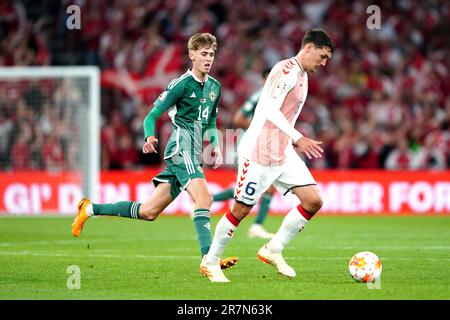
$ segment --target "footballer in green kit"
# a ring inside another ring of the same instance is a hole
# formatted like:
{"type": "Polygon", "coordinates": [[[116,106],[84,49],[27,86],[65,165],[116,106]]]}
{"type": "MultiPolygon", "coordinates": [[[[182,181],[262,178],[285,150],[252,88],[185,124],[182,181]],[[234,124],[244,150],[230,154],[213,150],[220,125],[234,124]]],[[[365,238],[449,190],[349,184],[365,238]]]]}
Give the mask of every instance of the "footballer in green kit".
{"type": "MultiPolygon", "coordinates": [[[[207,184],[202,168],[203,137],[206,136],[213,147],[214,169],[222,164],[222,156],[219,146],[216,124],[217,115],[221,92],[220,83],[209,75],[214,59],[217,48],[217,42],[215,37],[208,33],[197,33],[188,40],[189,57],[192,62],[192,68],[177,79],[172,80],[156,100],[152,109],[144,121],[145,141],[143,147],[143,153],[157,153],[156,147],[158,140],[155,136],[154,129],[156,121],[164,112],[168,112],[173,125],[173,130],[166,146],[164,156],[166,166],[165,170],[153,178],[155,189],[148,199],[142,203],[126,201],[104,204],[95,204],[85,197],[80,200],[77,206],[78,211],[72,226],[72,234],[78,238],[86,221],[92,216],[119,216],[150,221],[155,220],[164,209],[184,190],[188,192],[195,205],[193,219],[202,257],[208,253],[211,243],[210,208],[212,204],[212,197],[208,191],[207,184]]],[[[222,259],[219,268],[224,269],[229,268],[237,262],[237,257],[222,259]]]]}
{"type": "MultiPolygon", "coordinates": [[[[183,191],[193,178],[205,178],[202,168],[203,137],[206,133],[214,149],[219,147],[216,125],[217,110],[220,97],[220,83],[209,75],[204,82],[197,78],[189,69],[184,75],[172,81],[166,89],[155,102],[154,114],[149,115],[144,123],[146,137],[154,136],[153,131],[155,119],[166,110],[173,124],[173,131],[169,139],[165,150],[164,159],[168,165],[165,171],[157,175],[153,180],[156,185],[165,181],[169,181],[171,185],[171,194],[174,199],[183,191]]],[[[216,151],[220,155],[220,150],[216,151]]]]}

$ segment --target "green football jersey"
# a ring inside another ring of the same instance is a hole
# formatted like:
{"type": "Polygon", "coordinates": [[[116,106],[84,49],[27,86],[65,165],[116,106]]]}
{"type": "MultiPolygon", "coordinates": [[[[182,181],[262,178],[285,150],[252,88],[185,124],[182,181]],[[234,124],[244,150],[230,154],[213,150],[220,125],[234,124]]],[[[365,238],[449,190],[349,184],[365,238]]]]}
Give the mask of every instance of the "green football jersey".
{"type": "Polygon", "coordinates": [[[207,130],[214,130],[214,133],[209,132],[209,136],[215,136],[215,139],[209,141],[215,146],[218,145],[218,141],[213,141],[217,139],[216,128],[216,121],[221,92],[221,85],[217,80],[208,75],[206,81],[202,82],[195,78],[192,72],[188,70],[187,72],[177,79],[172,80],[155,102],[154,106],[160,110],[167,111],[173,125],[173,130],[166,146],[164,158],[168,159],[182,151],[190,153],[191,157],[201,163],[203,148],[203,138],[207,130]]]}
{"type": "Polygon", "coordinates": [[[263,87],[262,89],[261,87],[260,89],[253,93],[245,102],[240,108],[241,112],[243,113],[246,118],[252,118],[256,107],[262,92],[263,87]]]}

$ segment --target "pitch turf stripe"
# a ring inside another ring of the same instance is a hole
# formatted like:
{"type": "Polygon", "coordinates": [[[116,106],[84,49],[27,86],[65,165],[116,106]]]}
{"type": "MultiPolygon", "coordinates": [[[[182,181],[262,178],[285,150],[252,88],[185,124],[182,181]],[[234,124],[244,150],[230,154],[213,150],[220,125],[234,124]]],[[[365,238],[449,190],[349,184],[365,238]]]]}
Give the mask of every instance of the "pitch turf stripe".
{"type": "MultiPolygon", "coordinates": [[[[183,255],[127,255],[102,254],[86,254],[85,257],[98,258],[113,258],[115,259],[120,258],[127,259],[131,258],[144,259],[200,259],[198,255],[189,256],[183,255]]],[[[0,251],[0,255],[7,256],[31,256],[54,257],[73,257],[73,254],[51,252],[53,253],[45,252],[23,251],[0,251]]],[[[321,260],[326,261],[341,260],[345,261],[350,260],[346,257],[285,257],[285,260],[321,260]]],[[[386,257],[388,258],[383,258],[383,260],[392,260],[413,261],[418,259],[416,258],[386,257]]],[[[445,261],[450,262],[450,259],[446,258],[425,258],[422,260],[433,261],[445,261]]],[[[240,257],[239,260],[244,260],[255,261],[255,257],[240,257]]]]}
{"type": "MultiPolygon", "coordinates": [[[[58,240],[49,241],[45,240],[39,241],[10,242],[0,242],[0,247],[28,246],[41,245],[45,246],[50,245],[74,245],[75,241],[62,239],[58,240]]],[[[419,246],[373,246],[372,249],[373,251],[378,250],[391,250],[395,251],[408,250],[450,250],[450,246],[419,246]]],[[[357,246],[322,246],[318,249],[322,251],[327,250],[344,250],[357,249],[361,247],[357,246]]],[[[304,246],[300,247],[294,246],[289,246],[283,250],[289,251],[294,250],[304,249],[304,246]]],[[[190,237],[178,237],[173,240],[193,240],[198,239],[194,236],[190,237]]],[[[108,243],[112,240],[104,239],[98,239],[94,241],[97,243],[108,243]]],[[[80,244],[84,244],[93,243],[90,241],[84,241],[81,239],[76,241],[76,243],[80,244]]],[[[129,242],[129,239],[117,239],[113,242],[129,242]]],[[[161,239],[155,239],[152,241],[161,241],[163,242],[168,240],[166,237],[161,239]]],[[[145,237],[140,239],[133,239],[136,241],[146,241],[145,237]]]]}

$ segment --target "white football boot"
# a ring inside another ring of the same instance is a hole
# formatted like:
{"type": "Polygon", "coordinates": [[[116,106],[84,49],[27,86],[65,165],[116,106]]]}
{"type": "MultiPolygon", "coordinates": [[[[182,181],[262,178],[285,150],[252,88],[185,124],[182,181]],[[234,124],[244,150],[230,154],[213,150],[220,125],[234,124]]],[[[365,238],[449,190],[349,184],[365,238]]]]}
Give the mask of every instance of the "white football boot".
{"type": "Polygon", "coordinates": [[[200,273],[205,276],[208,277],[211,282],[230,282],[229,280],[224,274],[221,268],[219,263],[215,264],[207,264],[205,260],[206,256],[204,256],[200,265],[200,273]]]}
{"type": "Polygon", "coordinates": [[[295,270],[286,263],[281,253],[274,253],[270,251],[267,247],[267,244],[265,244],[259,250],[257,254],[260,259],[264,262],[273,266],[277,271],[279,273],[287,277],[292,278],[296,277],[296,273],[295,270]]]}

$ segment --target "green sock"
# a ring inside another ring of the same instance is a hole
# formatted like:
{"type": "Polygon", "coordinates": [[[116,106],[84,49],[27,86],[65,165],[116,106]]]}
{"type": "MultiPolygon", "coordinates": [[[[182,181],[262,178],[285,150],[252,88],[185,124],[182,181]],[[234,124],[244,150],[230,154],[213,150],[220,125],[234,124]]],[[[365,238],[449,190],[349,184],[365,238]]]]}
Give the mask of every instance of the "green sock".
{"type": "Polygon", "coordinates": [[[199,244],[202,257],[208,253],[211,243],[211,238],[210,215],[210,210],[206,209],[195,209],[194,212],[194,219],[193,217],[194,224],[197,234],[199,244]]]}
{"type": "Polygon", "coordinates": [[[272,197],[272,195],[267,194],[263,194],[260,205],[259,211],[256,218],[255,219],[254,223],[259,224],[263,224],[264,221],[267,216],[269,210],[270,204],[272,197]]]}
{"type": "Polygon", "coordinates": [[[229,188],[224,191],[217,194],[213,195],[213,200],[214,202],[228,200],[228,199],[232,199],[234,196],[234,190],[233,188],[229,188]]]}
{"type": "Polygon", "coordinates": [[[92,204],[94,215],[99,215],[118,216],[136,219],[139,219],[139,209],[141,204],[137,202],[125,201],[118,202],[105,204],[92,204]]]}

